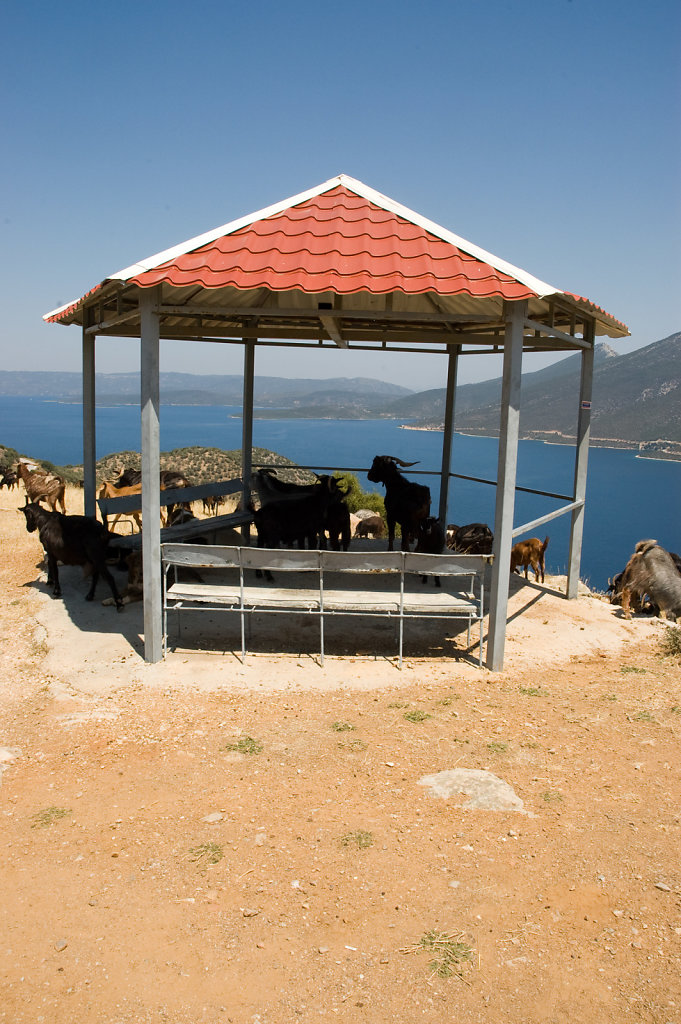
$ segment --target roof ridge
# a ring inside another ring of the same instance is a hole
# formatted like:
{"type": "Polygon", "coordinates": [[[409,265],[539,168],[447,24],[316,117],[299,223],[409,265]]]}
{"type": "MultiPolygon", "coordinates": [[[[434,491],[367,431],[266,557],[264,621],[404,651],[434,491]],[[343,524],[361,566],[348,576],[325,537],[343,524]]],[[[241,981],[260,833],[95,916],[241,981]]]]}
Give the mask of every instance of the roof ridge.
{"type": "Polygon", "coordinates": [[[151,256],[112,274],[107,280],[125,280],[154,269],[167,262],[210,243],[225,235],[233,233],[257,221],[268,218],[341,186],[390,213],[401,217],[475,258],[484,262],[521,283],[541,297],[550,294],[562,294],[562,290],[543,281],[459,236],[440,225],[379,192],[352,176],[341,173],[316,186],[250,214],[241,217],[151,256]]]}

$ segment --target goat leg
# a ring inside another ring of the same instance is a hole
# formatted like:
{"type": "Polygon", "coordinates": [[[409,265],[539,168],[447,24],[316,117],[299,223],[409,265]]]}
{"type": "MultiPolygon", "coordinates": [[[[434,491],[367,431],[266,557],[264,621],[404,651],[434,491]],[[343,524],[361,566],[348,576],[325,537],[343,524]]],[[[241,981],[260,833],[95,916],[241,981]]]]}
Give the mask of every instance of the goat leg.
{"type": "Polygon", "coordinates": [[[48,554],[48,586],[50,583],[53,587],[53,596],[60,597],[62,593],[59,580],[58,567],[57,559],[53,556],[48,554]]]}
{"type": "Polygon", "coordinates": [[[121,610],[123,603],[121,599],[114,579],[108,568],[104,564],[100,567],[93,566],[91,587],[86,596],[86,600],[93,601],[98,580],[100,573],[108,584],[111,590],[117,610],[121,610]]]}

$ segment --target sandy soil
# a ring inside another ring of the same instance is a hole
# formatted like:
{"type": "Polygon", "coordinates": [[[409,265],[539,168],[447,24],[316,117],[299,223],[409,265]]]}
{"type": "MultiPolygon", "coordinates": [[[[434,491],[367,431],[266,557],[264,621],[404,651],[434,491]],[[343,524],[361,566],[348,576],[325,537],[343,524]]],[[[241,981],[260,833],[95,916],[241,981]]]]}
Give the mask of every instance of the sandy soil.
{"type": "MultiPolygon", "coordinates": [[[[664,623],[643,618],[624,623],[618,610],[588,595],[568,604],[557,592],[516,582],[511,603],[506,669],[497,675],[478,670],[460,638],[421,632],[408,640],[406,669],[395,671],[392,633],[377,629],[330,637],[331,653],[323,670],[315,662],[316,627],[254,626],[253,653],[243,667],[233,653],[231,627],[221,623],[222,653],[199,650],[191,623],[165,664],[148,667],[141,658],[141,608],[129,605],[123,613],[83,601],[87,587],[76,570],[64,571],[64,601],[46,593],[39,545],[15,510],[24,498],[3,490],[0,494],[1,579],[0,726],[1,814],[0,1021],[24,1022],[236,1022],[342,1021],[647,1022],[681,1022],[681,879],[679,870],[681,667],[658,651],[664,623]],[[509,785],[517,799],[515,810],[467,809],[464,794],[438,798],[419,780],[443,770],[485,770],[509,785]],[[419,941],[430,932],[459,937],[471,958],[451,977],[439,976],[419,941]]],[[[77,493],[67,493],[69,511],[77,511],[77,493]]]]}

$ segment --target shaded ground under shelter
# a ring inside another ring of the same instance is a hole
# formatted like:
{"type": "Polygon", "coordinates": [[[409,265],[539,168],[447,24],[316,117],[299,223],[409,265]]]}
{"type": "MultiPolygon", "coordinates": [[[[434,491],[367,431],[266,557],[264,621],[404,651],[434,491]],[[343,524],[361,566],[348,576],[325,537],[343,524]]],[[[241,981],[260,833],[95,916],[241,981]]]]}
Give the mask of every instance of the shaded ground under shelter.
{"type": "Polygon", "coordinates": [[[263,367],[270,346],[393,353],[407,352],[440,358],[446,390],[439,515],[445,521],[452,470],[451,457],[459,356],[468,354],[503,353],[503,377],[494,534],[494,562],[489,607],[487,666],[494,671],[503,667],[512,539],[559,515],[571,515],[567,598],[577,597],[585,503],[594,349],[597,336],[627,337],[627,327],[587,299],[556,288],[498,258],[352,178],[342,174],[314,188],[204,234],[112,274],[78,300],[45,315],[45,321],[82,327],[85,511],[95,513],[95,343],[98,338],[140,338],[143,511],[144,618],[145,660],[156,663],[162,655],[161,557],[159,519],[159,349],[162,340],[241,345],[244,351],[243,456],[243,498],[250,497],[255,351],[260,350],[263,367]],[[582,383],[575,399],[576,441],[573,491],[559,509],[529,523],[513,525],[523,352],[580,352],[582,383]]]}

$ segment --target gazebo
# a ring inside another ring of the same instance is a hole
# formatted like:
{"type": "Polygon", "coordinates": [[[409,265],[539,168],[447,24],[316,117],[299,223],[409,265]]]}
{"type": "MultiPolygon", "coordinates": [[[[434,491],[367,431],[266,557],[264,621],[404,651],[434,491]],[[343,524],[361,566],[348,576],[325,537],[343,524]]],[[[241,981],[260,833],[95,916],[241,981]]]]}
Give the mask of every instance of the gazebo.
{"type": "Polygon", "coordinates": [[[309,190],[143,260],[109,276],[78,300],[45,315],[45,321],[82,327],[84,478],[86,514],[95,514],[95,340],[99,337],[140,337],[144,604],[145,661],[156,662],[162,658],[161,560],[159,525],[159,345],[164,339],[243,345],[244,354],[242,451],[244,496],[250,492],[255,350],[273,346],[416,353],[446,356],[446,405],[441,462],[439,514],[444,523],[452,473],[451,460],[458,361],[464,354],[503,353],[503,374],[487,658],[490,670],[502,669],[509,588],[509,560],[514,537],[560,515],[571,515],[567,598],[577,597],[585,503],[594,348],[596,336],[627,337],[627,327],[587,299],[555,288],[474,245],[349,176],[340,175],[309,190]],[[531,522],[513,527],[522,352],[573,352],[581,353],[581,383],[575,402],[576,440],[573,492],[562,507],[531,522]]]}

